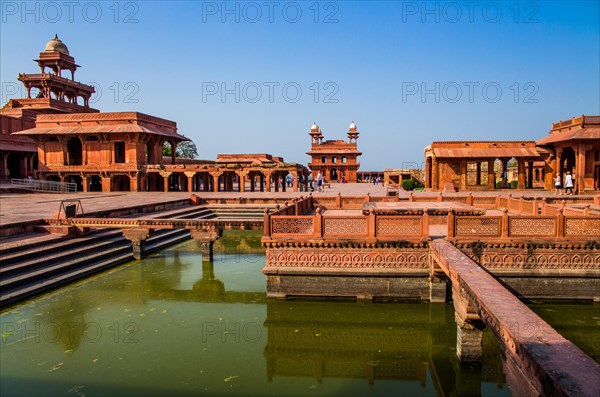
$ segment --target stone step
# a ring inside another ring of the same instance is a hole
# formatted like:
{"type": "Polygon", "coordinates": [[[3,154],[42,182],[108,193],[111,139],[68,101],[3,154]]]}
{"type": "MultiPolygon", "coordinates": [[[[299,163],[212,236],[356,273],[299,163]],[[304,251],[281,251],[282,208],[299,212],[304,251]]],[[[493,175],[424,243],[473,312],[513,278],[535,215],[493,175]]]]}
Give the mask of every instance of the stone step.
{"type": "Polygon", "coordinates": [[[60,262],[54,261],[43,266],[36,266],[12,276],[4,277],[0,277],[0,289],[5,290],[14,288],[36,279],[42,279],[51,277],[55,275],[66,271],[72,268],[84,266],[90,262],[94,262],[110,258],[112,256],[129,253],[131,253],[131,248],[128,244],[122,243],[120,245],[109,249],[104,249],[98,252],[86,252],[85,256],[75,257],[66,253],[60,262]],[[68,260],[66,257],[72,257],[68,260]]]}
{"type": "Polygon", "coordinates": [[[60,261],[67,257],[76,256],[87,254],[91,251],[97,252],[104,249],[116,248],[119,245],[128,245],[128,241],[124,239],[120,234],[107,239],[97,240],[91,240],[86,243],[82,242],[76,246],[71,245],[60,250],[56,248],[50,251],[43,250],[33,257],[30,252],[22,258],[18,257],[13,257],[13,263],[9,264],[3,263],[0,269],[0,280],[15,274],[25,272],[37,268],[47,266],[60,261]]]}
{"type": "Polygon", "coordinates": [[[32,279],[27,283],[15,288],[5,290],[3,288],[0,296],[0,307],[13,303],[63,285],[68,283],[85,277],[109,268],[131,261],[133,257],[131,252],[125,252],[106,259],[60,273],[50,278],[36,279],[32,279]]]}
{"type": "MultiPolygon", "coordinates": [[[[96,252],[92,255],[88,255],[84,258],[78,258],[61,262],[35,271],[31,271],[16,277],[6,279],[2,277],[0,283],[0,307],[67,283],[114,266],[133,260],[131,244],[121,236],[122,241],[117,248],[105,248],[100,252],[96,252]]],[[[146,253],[148,254],[187,240],[191,237],[188,230],[162,230],[157,232],[146,242],[146,253]]]]}
{"type": "Polygon", "coordinates": [[[98,229],[84,236],[66,239],[62,238],[57,239],[45,244],[39,243],[27,245],[23,245],[20,250],[12,250],[7,254],[0,254],[0,269],[17,262],[37,257],[54,253],[68,251],[72,249],[90,244],[93,241],[100,241],[112,239],[116,236],[122,236],[121,229],[98,229]]]}

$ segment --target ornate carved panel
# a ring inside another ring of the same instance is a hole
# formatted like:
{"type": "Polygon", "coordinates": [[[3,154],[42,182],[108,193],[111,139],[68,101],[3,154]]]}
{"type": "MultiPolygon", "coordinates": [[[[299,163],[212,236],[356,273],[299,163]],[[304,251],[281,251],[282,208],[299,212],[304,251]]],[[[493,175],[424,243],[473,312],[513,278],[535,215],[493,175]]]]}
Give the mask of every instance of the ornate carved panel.
{"type": "Polygon", "coordinates": [[[568,235],[586,235],[600,237],[600,218],[565,218],[565,233],[568,237],[568,235]]]}
{"type": "Polygon", "coordinates": [[[367,218],[324,218],[324,231],[325,235],[331,234],[346,235],[367,235],[367,218]]]}
{"type": "Polygon", "coordinates": [[[377,235],[381,236],[388,235],[421,235],[421,218],[411,218],[396,216],[387,218],[382,217],[378,217],[376,224],[377,235]]]}
{"type": "Polygon", "coordinates": [[[272,218],[271,232],[274,234],[313,234],[314,232],[313,217],[304,218],[286,217],[281,218],[272,218]]]}
{"type": "Polygon", "coordinates": [[[509,234],[512,236],[555,236],[555,218],[517,218],[511,217],[509,221],[509,234]]]}
{"type": "Polygon", "coordinates": [[[304,267],[327,268],[378,268],[429,269],[428,259],[429,255],[427,248],[417,249],[412,248],[390,249],[356,249],[322,248],[313,249],[301,248],[267,248],[266,257],[266,267],[304,267]]]}
{"type": "Polygon", "coordinates": [[[522,248],[509,247],[505,248],[483,248],[482,252],[475,254],[472,249],[463,248],[461,249],[465,254],[478,263],[488,269],[493,270],[513,270],[517,269],[530,270],[596,270],[600,269],[600,253],[598,250],[574,249],[567,251],[563,249],[539,248],[524,249],[522,248]]]}
{"type": "Polygon", "coordinates": [[[491,236],[499,236],[501,233],[501,218],[467,218],[457,217],[455,220],[455,232],[456,236],[472,235],[491,236]]]}

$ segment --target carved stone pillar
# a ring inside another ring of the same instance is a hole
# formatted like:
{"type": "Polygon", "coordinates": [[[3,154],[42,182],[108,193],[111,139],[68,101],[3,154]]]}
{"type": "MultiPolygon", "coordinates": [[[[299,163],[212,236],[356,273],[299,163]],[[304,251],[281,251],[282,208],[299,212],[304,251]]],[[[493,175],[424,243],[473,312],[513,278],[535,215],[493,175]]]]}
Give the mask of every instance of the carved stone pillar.
{"type": "Polygon", "coordinates": [[[123,229],[123,235],[126,239],[131,241],[132,245],[132,249],[134,258],[138,260],[144,259],[145,255],[145,245],[146,241],[150,236],[153,230],[141,228],[139,229],[123,229]]]}
{"type": "Polygon", "coordinates": [[[452,292],[455,311],[455,318],[457,325],[457,338],[456,353],[461,362],[481,362],[482,358],[482,339],[484,324],[482,320],[471,305],[465,291],[460,286],[453,284],[452,292]]]}
{"type": "Polygon", "coordinates": [[[187,178],[187,192],[192,192],[194,191],[193,187],[194,177],[196,175],[195,172],[184,172],[184,173],[187,178]]]}
{"type": "Polygon", "coordinates": [[[491,189],[495,189],[496,187],[496,175],[494,172],[494,160],[488,160],[488,188],[491,189]]]}
{"type": "Polygon", "coordinates": [[[524,160],[519,159],[517,162],[518,166],[518,189],[525,189],[525,165],[524,160]]]}
{"type": "Polygon", "coordinates": [[[190,230],[192,239],[202,242],[201,243],[202,262],[212,262],[214,253],[213,252],[213,248],[214,242],[222,236],[222,229],[211,229],[209,230],[190,230]]]}

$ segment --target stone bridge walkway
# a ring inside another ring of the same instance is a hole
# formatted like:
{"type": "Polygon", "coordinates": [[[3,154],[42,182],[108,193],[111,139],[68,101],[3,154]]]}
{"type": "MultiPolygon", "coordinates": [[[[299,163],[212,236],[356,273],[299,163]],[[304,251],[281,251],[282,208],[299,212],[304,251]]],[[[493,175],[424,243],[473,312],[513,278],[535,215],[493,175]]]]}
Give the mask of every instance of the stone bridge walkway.
{"type": "Polygon", "coordinates": [[[502,286],[496,279],[449,242],[444,240],[434,240],[429,244],[434,274],[441,271],[452,280],[454,302],[458,329],[457,352],[464,355],[477,356],[476,348],[481,339],[482,323],[492,331],[498,339],[505,356],[504,369],[512,395],[597,396],[600,389],[600,365],[588,356],[572,343],[560,335],[509,291],[502,286]]]}

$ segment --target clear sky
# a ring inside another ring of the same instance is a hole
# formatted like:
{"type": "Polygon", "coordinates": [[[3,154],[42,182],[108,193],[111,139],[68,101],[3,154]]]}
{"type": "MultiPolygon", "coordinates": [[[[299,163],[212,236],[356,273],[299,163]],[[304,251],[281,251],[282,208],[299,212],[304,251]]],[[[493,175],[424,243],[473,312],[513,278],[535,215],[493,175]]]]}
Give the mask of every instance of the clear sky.
{"type": "Polygon", "coordinates": [[[217,2],[207,1],[64,1],[48,2],[2,1],[0,41],[2,100],[25,96],[16,79],[19,72],[36,73],[39,69],[33,61],[56,32],[81,66],[75,79],[98,87],[93,106],[103,111],[138,111],[176,121],[180,132],[198,145],[200,159],[214,159],[218,153],[271,153],[302,164],[308,164],[309,128],[316,120],[327,139],[345,139],[349,124],[355,120],[360,132],[361,170],[377,170],[423,163],[423,148],[435,140],[536,140],[548,133],[552,122],[583,114],[600,114],[600,1],[526,1],[439,1],[297,1],[217,2]]]}

